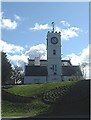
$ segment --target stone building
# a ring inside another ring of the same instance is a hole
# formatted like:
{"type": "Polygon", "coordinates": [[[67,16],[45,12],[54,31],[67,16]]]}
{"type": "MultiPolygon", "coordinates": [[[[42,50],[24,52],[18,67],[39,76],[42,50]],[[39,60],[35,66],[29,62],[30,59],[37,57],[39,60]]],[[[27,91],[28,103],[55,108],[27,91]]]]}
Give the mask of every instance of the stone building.
{"type": "Polygon", "coordinates": [[[53,29],[50,33],[48,30],[47,37],[47,60],[40,60],[40,58],[39,57],[35,57],[35,59],[28,59],[28,65],[25,66],[25,71],[24,84],[35,83],[54,82],[63,81],[68,81],[78,79],[83,79],[83,77],[79,66],[73,66],[70,61],[71,60],[62,60],[61,57],[61,35],[60,31],[59,33],[54,31],[54,26],[53,29]]]}

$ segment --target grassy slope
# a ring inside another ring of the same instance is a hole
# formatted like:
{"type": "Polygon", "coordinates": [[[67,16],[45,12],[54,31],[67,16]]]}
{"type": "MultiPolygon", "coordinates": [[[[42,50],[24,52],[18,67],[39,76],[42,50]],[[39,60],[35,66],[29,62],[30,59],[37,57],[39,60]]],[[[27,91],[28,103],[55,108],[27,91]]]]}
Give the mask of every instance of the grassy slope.
{"type": "Polygon", "coordinates": [[[1,115],[4,117],[8,116],[6,117],[17,116],[33,116],[31,117],[38,115],[42,113],[46,113],[48,110],[50,106],[51,105],[46,105],[46,104],[39,100],[35,100],[30,103],[22,103],[24,104],[20,103],[12,103],[7,101],[3,101],[2,104],[2,106],[1,111],[2,109],[1,115]]]}
{"type": "MultiPolygon", "coordinates": [[[[40,100],[42,99],[37,99],[35,100],[30,103],[12,103],[8,101],[2,101],[2,105],[1,108],[2,112],[2,116],[36,116],[42,114],[46,114],[47,111],[47,114],[50,110],[51,112],[52,104],[50,105],[46,105],[48,104],[42,103],[44,102],[40,100]]],[[[26,96],[30,96],[34,94],[38,94],[42,92],[44,92],[48,90],[53,89],[58,86],[71,85],[75,83],[76,82],[78,82],[76,81],[74,82],[62,82],[50,83],[38,84],[22,85],[17,85],[11,88],[5,90],[7,91],[14,94],[26,96]]]]}
{"type": "Polygon", "coordinates": [[[5,90],[7,91],[14,94],[24,96],[30,96],[34,94],[40,94],[42,92],[48,91],[48,90],[56,88],[55,87],[67,85],[71,85],[75,83],[76,82],[78,81],[71,82],[73,81],[69,81],[67,82],[55,82],[51,83],[37,84],[21,85],[16,85],[13,87],[5,90]]]}
{"type": "MultiPolygon", "coordinates": [[[[66,94],[66,97],[65,95],[62,102],[60,98],[56,103],[53,104],[55,105],[52,105],[52,111],[48,112],[50,113],[44,114],[42,116],[48,116],[46,117],[51,116],[57,116],[64,115],[62,116],[69,115],[74,115],[72,116],[77,115],[81,115],[79,116],[83,115],[81,116],[85,115],[85,117],[89,116],[90,114],[90,106],[89,108],[90,104],[90,98],[89,100],[90,94],[90,81],[88,80],[86,80],[82,81],[76,82],[78,83],[74,85],[69,92],[69,94],[66,94]]],[[[38,115],[40,116],[42,115],[38,115]]]]}

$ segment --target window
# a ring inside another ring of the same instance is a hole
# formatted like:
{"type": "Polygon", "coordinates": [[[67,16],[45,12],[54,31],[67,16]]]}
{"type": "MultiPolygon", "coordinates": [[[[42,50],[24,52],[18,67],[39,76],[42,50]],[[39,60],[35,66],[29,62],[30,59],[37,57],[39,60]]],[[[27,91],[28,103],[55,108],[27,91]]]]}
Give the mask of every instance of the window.
{"type": "Polygon", "coordinates": [[[53,65],[53,71],[56,72],[57,70],[57,65],[53,65]]]}
{"type": "Polygon", "coordinates": [[[56,50],[53,50],[53,55],[56,55],[56,50]]]}
{"type": "Polygon", "coordinates": [[[55,75],[58,73],[54,72],[54,76],[55,75]]]}
{"type": "Polygon", "coordinates": [[[57,65],[54,66],[55,70],[56,72],[57,70],[57,65]]]}

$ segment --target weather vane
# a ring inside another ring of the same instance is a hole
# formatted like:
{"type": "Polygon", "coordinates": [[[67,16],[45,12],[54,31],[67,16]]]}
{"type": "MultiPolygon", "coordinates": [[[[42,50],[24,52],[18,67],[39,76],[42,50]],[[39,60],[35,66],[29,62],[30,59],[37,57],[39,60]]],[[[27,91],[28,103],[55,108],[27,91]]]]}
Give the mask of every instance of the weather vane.
{"type": "Polygon", "coordinates": [[[54,33],[54,22],[52,22],[53,31],[54,33]]]}

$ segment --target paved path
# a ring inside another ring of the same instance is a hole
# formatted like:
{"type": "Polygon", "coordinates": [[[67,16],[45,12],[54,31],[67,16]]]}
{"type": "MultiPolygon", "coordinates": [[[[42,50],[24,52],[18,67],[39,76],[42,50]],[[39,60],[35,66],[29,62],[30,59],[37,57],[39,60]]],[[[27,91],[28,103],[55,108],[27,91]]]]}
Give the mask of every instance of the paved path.
{"type": "Polygon", "coordinates": [[[29,120],[34,119],[32,120],[42,119],[40,120],[47,119],[47,120],[54,119],[63,119],[61,120],[66,119],[66,120],[69,119],[73,119],[71,120],[77,119],[77,120],[82,118],[82,120],[87,119],[85,120],[90,120],[89,116],[87,115],[66,115],[64,116],[60,116],[52,117],[54,116],[46,117],[33,117],[35,118],[29,117],[3,117],[2,120],[19,120],[17,119],[25,120],[29,120]]]}

